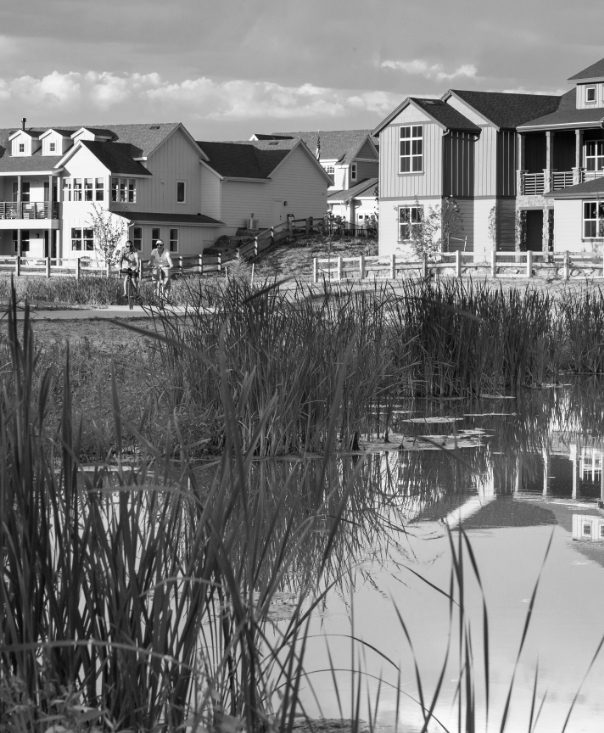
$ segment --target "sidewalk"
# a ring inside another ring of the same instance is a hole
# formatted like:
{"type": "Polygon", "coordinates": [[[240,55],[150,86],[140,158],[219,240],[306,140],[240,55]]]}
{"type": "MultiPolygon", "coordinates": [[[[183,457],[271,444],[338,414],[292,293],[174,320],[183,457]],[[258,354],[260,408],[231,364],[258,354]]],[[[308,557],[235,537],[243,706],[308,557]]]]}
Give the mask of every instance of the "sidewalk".
{"type": "MultiPolygon", "coordinates": [[[[126,305],[112,305],[113,306],[78,307],[59,309],[31,308],[30,312],[33,320],[94,320],[101,319],[105,320],[122,319],[147,319],[152,317],[158,310],[149,307],[135,306],[132,310],[126,305]]],[[[178,316],[184,314],[185,308],[181,306],[169,306],[164,312],[178,316]]],[[[0,311],[1,317],[6,318],[6,308],[2,306],[0,311]]],[[[23,319],[24,311],[19,308],[18,319],[23,319]]]]}

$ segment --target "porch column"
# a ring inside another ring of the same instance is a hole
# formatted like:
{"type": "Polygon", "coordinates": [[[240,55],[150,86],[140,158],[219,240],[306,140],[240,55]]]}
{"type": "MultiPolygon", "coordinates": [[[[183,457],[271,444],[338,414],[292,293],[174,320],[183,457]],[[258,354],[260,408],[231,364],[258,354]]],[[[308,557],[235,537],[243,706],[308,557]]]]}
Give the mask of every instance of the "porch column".
{"type": "Polygon", "coordinates": [[[349,202],[349,223],[352,228],[356,227],[355,216],[355,202],[353,198],[351,198],[349,202]]]}
{"type": "MultiPolygon", "coordinates": [[[[17,210],[17,218],[23,218],[22,208],[21,203],[22,205],[22,176],[18,174],[17,179],[17,201],[18,205],[17,210]]],[[[20,248],[19,251],[20,254],[20,248]]],[[[20,238],[19,241],[20,243],[20,238]]]]}
{"type": "Polygon", "coordinates": [[[18,229],[17,230],[17,254],[20,258],[22,255],[22,229],[20,228],[18,229]]]}
{"type": "Polygon", "coordinates": [[[54,190],[53,189],[53,178],[52,173],[49,177],[49,196],[48,201],[49,209],[48,218],[51,219],[53,218],[54,190]]]}
{"type": "Polygon", "coordinates": [[[583,160],[582,159],[583,137],[583,130],[577,129],[575,132],[575,166],[573,169],[573,182],[575,185],[581,183],[581,173],[583,160]]]}
{"type": "Polygon", "coordinates": [[[525,172],[526,144],[526,135],[522,133],[517,133],[517,161],[516,184],[516,188],[515,195],[522,195],[522,177],[525,172]]]}
{"type": "Polygon", "coordinates": [[[553,170],[553,142],[554,132],[547,130],[546,133],[546,167],[544,170],[544,193],[551,191],[553,187],[551,178],[553,170]]]}

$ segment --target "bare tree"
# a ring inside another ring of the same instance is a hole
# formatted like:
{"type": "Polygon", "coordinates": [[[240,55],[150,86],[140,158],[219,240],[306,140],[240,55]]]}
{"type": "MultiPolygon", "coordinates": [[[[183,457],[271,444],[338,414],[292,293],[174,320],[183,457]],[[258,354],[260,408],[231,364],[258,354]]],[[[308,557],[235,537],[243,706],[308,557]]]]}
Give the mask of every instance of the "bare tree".
{"type": "Polygon", "coordinates": [[[97,254],[105,266],[115,264],[117,258],[116,253],[117,246],[126,239],[128,232],[128,226],[124,219],[116,216],[95,203],[92,204],[93,212],[89,216],[89,220],[87,224],[93,230],[95,247],[97,254]]]}

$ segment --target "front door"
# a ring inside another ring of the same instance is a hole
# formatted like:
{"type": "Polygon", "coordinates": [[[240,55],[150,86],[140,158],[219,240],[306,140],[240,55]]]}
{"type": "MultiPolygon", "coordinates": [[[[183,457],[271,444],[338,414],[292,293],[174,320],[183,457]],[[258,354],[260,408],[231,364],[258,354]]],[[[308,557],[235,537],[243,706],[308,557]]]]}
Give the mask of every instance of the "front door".
{"type": "Polygon", "coordinates": [[[275,226],[285,221],[285,207],[283,201],[273,200],[273,225],[275,226]]]}
{"type": "Polygon", "coordinates": [[[526,249],[533,251],[543,251],[543,209],[537,210],[528,210],[526,213],[526,249]]]}

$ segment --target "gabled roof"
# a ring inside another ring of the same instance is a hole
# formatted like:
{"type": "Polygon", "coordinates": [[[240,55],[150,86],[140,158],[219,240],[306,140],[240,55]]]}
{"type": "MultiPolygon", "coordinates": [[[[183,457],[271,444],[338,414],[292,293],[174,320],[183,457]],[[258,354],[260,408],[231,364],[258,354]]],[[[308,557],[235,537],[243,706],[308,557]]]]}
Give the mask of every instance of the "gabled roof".
{"type": "Polygon", "coordinates": [[[81,146],[87,149],[113,174],[131,175],[140,176],[149,176],[153,175],[139,162],[134,160],[134,149],[132,145],[125,143],[87,141],[80,141],[81,146]]]}
{"type": "Polygon", "coordinates": [[[441,100],[426,98],[406,97],[401,104],[397,107],[373,130],[373,134],[377,135],[391,123],[406,108],[411,105],[416,106],[429,116],[442,127],[451,130],[468,131],[479,134],[482,129],[459,112],[441,100]]]}
{"type": "Polygon", "coordinates": [[[41,132],[33,128],[26,128],[24,129],[20,128],[11,132],[10,132],[9,136],[9,140],[11,140],[15,137],[22,133],[24,133],[30,137],[36,139],[40,137],[41,132]]]}
{"type": "Polygon", "coordinates": [[[454,95],[463,101],[488,120],[500,128],[512,129],[537,117],[554,112],[558,108],[561,96],[510,93],[500,92],[484,92],[459,90],[451,89],[443,97],[444,101],[454,95]]]}
{"type": "Polygon", "coordinates": [[[291,146],[283,147],[279,146],[266,151],[261,150],[252,142],[215,142],[197,141],[198,145],[208,158],[208,165],[222,177],[233,178],[268,179],[270,174],[278,164],[288,156],[291,150],[291,146]]]}
{"type": "Polygon", "coordinates": [[[324,131],[285,132],[273,133],[275,137],[289,136],[302,140],[314,155],[317,148],[317,141],[320,136],[320,160],[334,160],[342,164],[350,163],[355,157],[367,138],[371,138],[371,130],[342,130],[336,131],[330,130],[324,131]]]}
{"type": "Polygon", "coordinates": [[[64,129],[54,128],[48,128],[45,132],[40,134],[40,139],[44,138],[53,132],[58,134],[65,138],[71,137],[73,131],[64,129]]]}
{"type": "Polygon", "coordinates": [[[82,131],[88,131],[96,136],[105,138],[110,139],[114,139],[114,134],[111,130],[100,128],[94,128],[86,126],[82,126],[74,131],[71,135],[72,138],[82,131]]]}
{"type": "Polygon", "coordinates": [[[582,198],[592,196],[596,198],[604,194],[604,177],[600,177],[592,180],[556,191],[545,193],[544,196],[548,198],[582,198]]]}
{"type": "Polygon", "coordinates": [[[576,109],[576,90],[573,88],[559,98],[559,103],[557,109],[549,114],[534,118],[522,125],[517,126],[520,131],[528,131],[537,129],[560,128],[569,127],[567,128],[584,127],[591,128],[599,126],[600,122],[604,117],[604,108],[576,109]]]}
{"type": "Polygon", "coordinates": [[[254,133],[251,137],[249,141],[255,141],[277,140],[290,139],[294,136],[290,135],[274,135],[254,133]]]}
{"type": "Polygon", "coordinates": [[[585,69],[570,77],[568,81],[581,80],[592,79],[604,77],[604,59],[601,60],[591,65],[585,69]]]}
{"type": "Polygon", "coordinates": [[[378,183],[378,178],[367,178],[352,187],[348,189],[337,191],[329,195],[327,201],[332,203],[339,202],[346,202],[355,197],[360,197],[364,192],[371,196],[374,195],[375,188],[378,183]]]}

